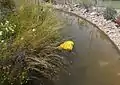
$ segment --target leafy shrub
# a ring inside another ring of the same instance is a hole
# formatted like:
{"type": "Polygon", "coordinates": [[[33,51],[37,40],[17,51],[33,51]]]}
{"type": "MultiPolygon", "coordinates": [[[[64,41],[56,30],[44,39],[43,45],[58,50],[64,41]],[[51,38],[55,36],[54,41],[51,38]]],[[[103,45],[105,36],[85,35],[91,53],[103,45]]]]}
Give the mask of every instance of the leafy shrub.
{"type": "MultiPolygon", "coordinates": [[[[41,83],[45,85],[47,83],[43,81],[46,80],[44,79],[53,81],[58,75],[61,70],[64,70],[64,66],[63,57],[60,55],[58,55],[57,42],[61,41],[60,40],[59,32],[58,32],[60,25],[60,23],[57,18],[54,11],[50,8],[44,4],[42,4],[38,6],[31,4],[27,4],[23,5],[7,18],[8,22],[7,20],[4,24],[1,24],[1,32],[5,33],[1,35],[3,35],[0,40],[4,39],[6,40],[4,43],[0,44],[2,49],[0,49],[0,85],[32,85],[28,83],[31,82],[37,81],[38,83],[38,85],[41,83]],[[9,31],[8,31],[4,28],[8,28],[9,31]],[[4,30],[5,32],[2,31],[4,30]],[[11,29],[12,27],[12,31],[11,29]]],[[[31,84],[34,85],[34,83],[31,84]]]]}
{"type": "Polygon", "coordinates": [[[103,15],[105,19],[110,20],[114,20],[117,13],[117,12],[114,8],[110,7],[107,7],[104,12],[103,15]]]}

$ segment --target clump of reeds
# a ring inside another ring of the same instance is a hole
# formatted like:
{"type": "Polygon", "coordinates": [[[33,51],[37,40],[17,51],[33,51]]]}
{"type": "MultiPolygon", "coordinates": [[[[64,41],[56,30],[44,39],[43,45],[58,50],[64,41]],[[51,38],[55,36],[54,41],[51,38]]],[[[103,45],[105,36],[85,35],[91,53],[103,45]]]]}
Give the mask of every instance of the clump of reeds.
{"type": "MultiPolygon", "coordinates": [[[[0,85],[31,85],[30,82],[32,82],[37,81],[38,83],[37,84],[39,85],[40,83],[45,85],[47,83],[43,80],[53,81],[56,77],[57,78],[60,71],[64,70],[65,64],[63,61],[65,59],[60,55],[58,53],[57,44],[60,40],[60,36],[58,31],[60,27],[60,23],[56,16],[56,15],[52,8],[48,7],[44,4],[40,4],[39,6],[34,4],[25,4],[19,7],[16,11],[8,17],[6,18],[7,20],[7,22],[9,22],[11,26],[13,31],[7,30],[4,31],[2,35],[3,36],[10,36],[1,39],[5,41],[0,43],[1,48],[0,51],[0,85]],[[4,34],[9,32],[9,31],[13,33],[9,35],[4,34]]],[[[6,28],[6,24],[2,24],[4,29],[5,26],[6,28]]],[[[34,85],[34,84],[35,83],[31,84],[34,85]]],[[[8,28],[9,30],[9,25],[8,28]]]]}

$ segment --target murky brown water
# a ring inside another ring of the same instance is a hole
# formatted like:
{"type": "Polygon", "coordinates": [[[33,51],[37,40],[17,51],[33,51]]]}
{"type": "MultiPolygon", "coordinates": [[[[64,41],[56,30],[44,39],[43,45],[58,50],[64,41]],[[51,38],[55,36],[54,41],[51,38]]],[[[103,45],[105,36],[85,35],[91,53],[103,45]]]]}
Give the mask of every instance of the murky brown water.
{"type": "Polygon", "coordinates": [[[75,54],[73,54],[70,56],[68,56],[68,58],[71,62],[72,60],[71,68],[69,68],[70,75],[69,73],[69,75],[66,73],[61,73],[60,80],[56,81],[56,84],[54,85],[120,85],[120,59],[119,61],[120,56],[118,52],[115,47],[105,35],[93,26],[91,24],[87,23],[81,24],[78,22],[78,18],[62,13],[61,13],[63,18],[66,20],[66,25],[62,31],[62,35],[67,39],[69,38],[75,41],[75,45],[74,50],[73,50],[75,54]]]}

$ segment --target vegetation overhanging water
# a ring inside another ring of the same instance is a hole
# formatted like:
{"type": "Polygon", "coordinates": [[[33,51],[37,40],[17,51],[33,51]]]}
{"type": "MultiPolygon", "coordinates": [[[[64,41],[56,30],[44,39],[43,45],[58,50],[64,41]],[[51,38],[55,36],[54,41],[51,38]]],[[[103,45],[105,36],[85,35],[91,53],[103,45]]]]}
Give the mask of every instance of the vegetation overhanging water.
{"type": "MultiPolygon", "coordinates": [[[[13,13],[9,12],[2,18],[0,31],[1,36],[0,41],[1,41],[0,58],[0,85],[38,85],[36,84],[45,85],[53,85],[53,81],[56,82],[60,72],[67,73],[66,72],[62,70],[65,70],[67,65],[70,65],[71,68],[68,68],[68,72],[66,77],[66,73],[62,78],[61,77],[60,75],[60,83],[56,83],[61,85],[69,85],[94,85],[98,84],[94,82],[98,82],[103,84],[101,85],[107,85],[112,84],[119,85],[116,75],[120,76],[119,75],[119,71],[120,69],[118,68],[119,64],[119,55],[114,47],[109,40],[107,40],[106,36],[100,32],[93,26],[89,24],[87,24],[81,20],[79,22],[83,24],[78,25],[79,21],[76,21],[76,19],[79,20],[79,19],[73,16],[65,15],[69,16],[65,19],[68,20],[67,25],[63,31],[62,31],[64,36],[67,40],[69,35],[71,40],[75,41],[75,46],[74,50],[75,54],[71,56],[71,52],[63,52],[68,55],[64,55],[62,51],[55,48],[61,43],[58,43],[62,41],[59,34],[59,28],[61,24],[58,20],[53,10],[53,9],[48,7],[44,4],[39,5],[39,7],[35,5],[25,4],[21,6],[16,10],[12,10],[13,13]],[[107,76],[107,72],[110,74],[108,79],[102,80],[98,78],[102,78],[107,76]],[[115,70],[110,67],[108,66],[115,66],[115,70]],[[104,69],[100,69],[105,66],[106,66],[105,71],[104,69]],[[113,81],[110,81],[112,77],[113,81]],[[94,75],[92,74],[94,71],[94,75]],[[114,82],[115,80],[116,78],[116,82],[114,82]],[[113,63],[116,62],[118,63],[113,63]],[[100,74],[102,75],[97,75],[100,74]],[[73,82],[68,82],[71,81],[73,82]],[[84,82],[87,81],[89,82],[84,82]]],[[[60,19],[64,19],[65,16],[62,18],[60,19]]]]}

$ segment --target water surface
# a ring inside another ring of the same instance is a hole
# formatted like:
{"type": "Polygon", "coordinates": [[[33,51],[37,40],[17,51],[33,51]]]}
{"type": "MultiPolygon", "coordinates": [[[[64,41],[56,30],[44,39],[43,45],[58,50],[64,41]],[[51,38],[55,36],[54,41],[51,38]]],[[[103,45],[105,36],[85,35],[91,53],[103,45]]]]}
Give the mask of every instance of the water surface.
{"type": "Polygon", "coordinates": [[[60,14],[59,18],[64,19],[66,24],[63,28],[61,34],[62,32],[63,37],[67,39],[71,39],[75,42],[75,46],[73,52],[75,53],[68,56],[68,60],[72,62],[71,63],[69,70],[69,73],[61,73],[60,79],[58,81],[57,80],[55,85],[120,85],[120,59],[119,61],[120,56],[118,51],[108,38],[108,37],[95,27],[92,25],[84,21],[82,21],[78,18],[74,16],[71,16],[67,14],[62,13],[58,13],[60,14]]]}

